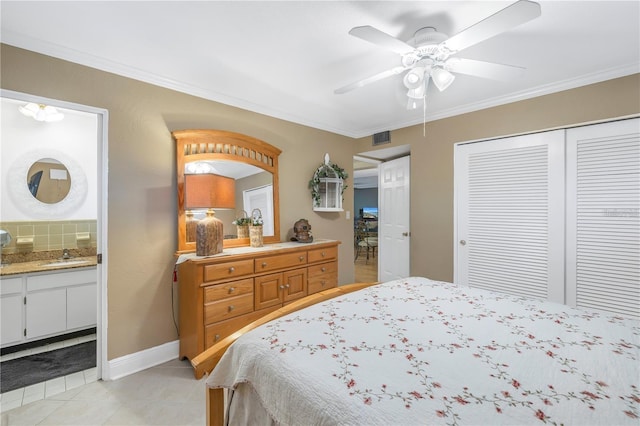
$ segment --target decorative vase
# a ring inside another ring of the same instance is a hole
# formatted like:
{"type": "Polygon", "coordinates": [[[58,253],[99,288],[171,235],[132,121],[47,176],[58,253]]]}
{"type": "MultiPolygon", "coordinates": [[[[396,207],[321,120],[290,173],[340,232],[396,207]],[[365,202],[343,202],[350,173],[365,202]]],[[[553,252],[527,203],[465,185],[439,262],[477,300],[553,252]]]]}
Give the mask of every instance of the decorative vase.
{"type": "Polygon", "coordinates": [[[223,243],[224,237],[223,226],[223,222],[215,217],[213,210],[209,209],[207,212],[206,217],[199,221],[198,222],[196,228],[196,256],[209,256],[223,252],[223,243]]]}
{"type": "Polygon", "coordinates": [[[186,219],[186,242],[196,242],[196,229],[198,220],[194,218],[194,213],[190,210],[185,211],[186,219]]]}
{"type": "Polygon", "coordinates": [[[263,225],[249,225],[250,241],[250,247],[263,247],[263,225]]]}
{"type": "Polygon", "coordinates": [[[249,238],[249,225],[237,225],[237,237],[240,238],[249,238]]]}

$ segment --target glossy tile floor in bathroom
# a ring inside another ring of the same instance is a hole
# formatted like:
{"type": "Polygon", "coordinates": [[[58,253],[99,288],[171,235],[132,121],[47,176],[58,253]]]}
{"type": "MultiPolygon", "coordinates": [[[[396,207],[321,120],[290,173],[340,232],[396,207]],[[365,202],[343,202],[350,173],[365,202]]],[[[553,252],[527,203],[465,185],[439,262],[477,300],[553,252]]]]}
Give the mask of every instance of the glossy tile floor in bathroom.
{"type": "Polygon", "coordinates": [[[177,359],[113,381],[97,381],[95,368],[64,377],[8,392],[0,395],[1,426],[23,425],[204,425],[206,416],[204,379],[195,380],[190,362],[177,359]]]}

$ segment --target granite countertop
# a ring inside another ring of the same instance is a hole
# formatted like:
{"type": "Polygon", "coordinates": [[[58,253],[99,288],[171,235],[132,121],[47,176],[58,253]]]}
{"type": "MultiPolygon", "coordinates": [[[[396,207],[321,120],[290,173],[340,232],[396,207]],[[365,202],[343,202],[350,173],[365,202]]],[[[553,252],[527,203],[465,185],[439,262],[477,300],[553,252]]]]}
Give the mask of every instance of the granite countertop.
{"type": "MultiPolygon", "coordinates": [[[[8,261],[7,265],[3,263],[0,269],[0,276],[5,276],[36,272],[56,271],[66,269],[71,269],[95,266],[97,265],[97,255],[85,252],[82,250],[70,250],[71,258],[67,259],[61,259],[62,255],[61,249],[59,253],[55,251],[51,252],[35,252],[27,255],[17,256],[5,255],[2,259],[3,262],[8,261]]],[[[93,253],[95,253],[95,249],[92,249],[93,253]]]]}

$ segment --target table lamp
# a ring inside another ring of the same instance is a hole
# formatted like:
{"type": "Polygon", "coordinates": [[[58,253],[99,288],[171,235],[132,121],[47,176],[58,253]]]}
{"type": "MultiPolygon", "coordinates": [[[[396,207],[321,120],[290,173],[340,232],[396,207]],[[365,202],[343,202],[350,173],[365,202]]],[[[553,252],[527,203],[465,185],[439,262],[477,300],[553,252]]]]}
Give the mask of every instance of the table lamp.
{"type": "MultiPolygon", "coordinates": [[[[223,243],[224,237],[223,222],[215,217],[214,208],[235,208],[235,183],[234,179],[214,174],[185,174],[185,210],[202,209],[207,209],[206,217],[197,222],[195,228],[196,256],[209,256],[223,252],[223,243]]],[[[189,224],[187,224],[187,240],[189,237],[189,224]]]]}

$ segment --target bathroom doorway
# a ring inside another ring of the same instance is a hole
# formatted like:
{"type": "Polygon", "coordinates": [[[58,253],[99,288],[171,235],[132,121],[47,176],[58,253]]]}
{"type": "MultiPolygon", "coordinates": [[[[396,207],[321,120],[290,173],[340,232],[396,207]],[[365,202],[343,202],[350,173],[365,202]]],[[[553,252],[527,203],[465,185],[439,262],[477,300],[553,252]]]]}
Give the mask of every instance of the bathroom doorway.
{"type": "MultiPolygon", "coordinates": [[[[63,337],[70,341],[94,341],[96,358],[95,380],[102,378],[106,367],[106,302],[106,259],[101,258],[106,246],[106,222],[107,146],[108,112],[103,109],[1,89],[2,113],[2,144],[0,148],[2,200],[0,215],[0,228],[7,227],[14,232],[13,247],[4,246],[3,263],[7,257],[19,261],[46,257],[52,253],[65,253],[66,259],[75,268],[57,272],[66,274],[81,271],[95,275],[95,285],[88,296],[95,300],[95,309],[79,309],[66,316],[67,331],[46,333],[46,326],[41,338],[33,337],[35,322],[31,319],[29,333],[25,331],[28,321],[25,313],[20,320],[25,330],[22,340],[3,344],[3,349],[14,344],[28,348],[39,342],[49,344],[63,337]],[[41,182],[50,177],[57,187],[66,180],[67,192],[60,201],[42,202],[33,193],[38,189],[24,180],[22,169],[35,162],[45,164],[45,173],[40,175],[41,182]],[[97,264],[94,270],[74,263],[74,257],[92,253],[97,264]],[[52,106],[63,116],[61,121],[46,122],[40,110],[52,106]],[[95,327],[87,326],[86,311],[95,316],[95,327]],[[34,108],[34,115],[28,116],[21,109],[34,108]],[[48,166],[57,163],[65,165],[62,172],[56,164],[50,171],[48,166]]],[[[89,287],[75,286],[72,291],[66,290],[68,305],[74,300],[84,300],[89,287]]],[[[47,273],[37,272],[32,275],[40,280],[47,273]]],[[[3,282],[12,276],[14,284],[16,276],[2,274],[3,282]]],[[[23,274],[26,283],[31,274],[23,274]]]]}

